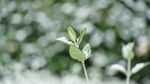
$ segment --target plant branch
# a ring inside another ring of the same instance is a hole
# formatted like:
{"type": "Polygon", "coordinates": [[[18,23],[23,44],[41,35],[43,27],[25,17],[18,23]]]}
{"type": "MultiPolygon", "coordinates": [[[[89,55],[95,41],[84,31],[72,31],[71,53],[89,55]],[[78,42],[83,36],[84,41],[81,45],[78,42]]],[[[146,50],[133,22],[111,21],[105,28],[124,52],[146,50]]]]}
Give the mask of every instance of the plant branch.
{"type": "Polygon", "coordinates": [[[86,79],[87,84],[89,84],[89,81],[87,72],[86,68],[85,63],[86,62],[82,61],[82,64],[84,72],[86,79]]]}
{"type": "Polygon", "coordinates": [[[128,64],[127,71],[127,75],[126,84],[130,84],[130,80],[131,72],[131,60],[128,60],[128,64]]]}

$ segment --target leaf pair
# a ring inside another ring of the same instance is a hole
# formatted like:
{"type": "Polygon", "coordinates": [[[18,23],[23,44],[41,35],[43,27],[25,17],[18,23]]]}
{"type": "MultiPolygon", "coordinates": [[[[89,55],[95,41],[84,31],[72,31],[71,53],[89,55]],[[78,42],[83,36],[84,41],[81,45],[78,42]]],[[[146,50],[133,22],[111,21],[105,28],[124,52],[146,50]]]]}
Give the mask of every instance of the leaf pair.
{"type": "MultiPolygon", "coordinates": [[[[134,66],[131,71],[131,73],[132,75],[138,72],[144,68],[149,64],[150,64],[149,62],[145,62],[147,63],[139,63],[134,66]]],[[[127,72],[125,68],[122,66],[118,64],[114,64],[110,66],[110,69],[113,70],[119,71],[125,74],[126,76],[126,72],[127,72]]]]}
{"type": "Polygon", "coordinates": [[[70,26],[67,30],[68,30],[68,32],[69,36],[72,41],[77,43],[78,47],[79,46],[82,40],[87,29],[88,28],[84,28],[81,33],[78,39],[76,33],[70,26]]]}

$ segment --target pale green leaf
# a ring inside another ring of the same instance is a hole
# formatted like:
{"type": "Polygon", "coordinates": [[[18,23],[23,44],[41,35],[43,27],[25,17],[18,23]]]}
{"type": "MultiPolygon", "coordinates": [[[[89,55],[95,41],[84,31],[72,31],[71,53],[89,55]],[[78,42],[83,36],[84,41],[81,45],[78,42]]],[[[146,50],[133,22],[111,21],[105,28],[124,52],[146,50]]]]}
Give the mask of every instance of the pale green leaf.
{"type": "Polygon", "coordinates": [[[86,58],[84,53],[79,49],[72,45],[71,44],[69,51],[71,57],[76,60],[80,61],[84,61],[86,58]]]}
{"type": "Polygon", "coordinates": [[[83,48],[82,50],[86,57],[87,58],[91,56],[91,48],[89,43],[87,43],[83,48]]]}
{"type": "Polygon", "coordinates": [[[150,62],[145,62],[147,63],[139,63],[135,65],[131,71],[132,74],[134,74],[138,72],[144,68],[148,65],[150,64],[150,62]]]}
{"type": "Polygon", "coordinates": [[[63,37],[56,38],[56,40],[57,40],[69,45],[73,45],[73,44],[70,40],[69,42],[67,38],[63,36],[63,37]]]}
{"type": "Polygon", "coordinates": [[[112,64],[114,65],[111,65],[109,69],[112,70],[118,71],[123,73],[126,74],[126,70],[122,65],[116,64],[112,64]]]}
{"type": "Polygon", "coordinates": [[[79,46],[81,42],[87,29],[88,28],[84,28],[81,33],[79,37],[78,44],[79,46]]]}
{"type": "Polygon", "coordinates": [[[67,30],[68,30],[68,32],[69,36],[72,41],[76,41],[77,37],[76,33],[75,32],[70,26],[67,30]]]}

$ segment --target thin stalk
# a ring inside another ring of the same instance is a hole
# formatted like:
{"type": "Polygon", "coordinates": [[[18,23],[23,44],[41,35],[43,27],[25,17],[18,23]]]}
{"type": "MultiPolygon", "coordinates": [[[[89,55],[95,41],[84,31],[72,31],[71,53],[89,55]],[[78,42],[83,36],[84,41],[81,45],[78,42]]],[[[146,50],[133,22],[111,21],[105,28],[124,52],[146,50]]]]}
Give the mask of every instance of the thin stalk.
{"type": "Polygon", "coordinates": [[[82,64],[84,72],[86,79],[87,84],[89,84],[89,81],[87,72],[86,68],[85,63],[86,62],[82,61],[82,64]]]}
{"type": "Polygon", "coordinates": [[[131,60],[128,60],[128,62],[127,73],[126,84],[130,84],[130,80],[131,72],[131,60]]]}

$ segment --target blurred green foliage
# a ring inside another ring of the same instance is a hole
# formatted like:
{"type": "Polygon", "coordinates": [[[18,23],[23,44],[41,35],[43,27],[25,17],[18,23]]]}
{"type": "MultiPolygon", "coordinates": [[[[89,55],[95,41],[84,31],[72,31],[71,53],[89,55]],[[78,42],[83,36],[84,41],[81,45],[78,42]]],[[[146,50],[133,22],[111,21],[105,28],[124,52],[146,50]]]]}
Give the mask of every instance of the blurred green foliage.
{"type": "MultiPolygon", "coordinates": [[[[140,62],[146,61],[150,61],[149,57],[150,45],[150,0],[0,0],[0,67],[0,75],[2,79],[8,71],[13,73],[13,64],[17,62],[24,64],[26,68],[24,69],[38,70],[47,69],[52,72],[58,75],[63,75],[66,69],[71,71],[72,67],[75,62],[69,57],[68,48],[65,44],[56,41],[55,38],[62,36],[67,36],[67,27],[72,26],[79,34],[82,28],[87,27],[87,32],[82,43],[81,44],[81,48],[86,42],[90,42],[92,46],[92,54],[91,58],[87,62],[88,68],[98,68],[100,74],[104,74],[104,78],[109,76],[110,74],[107,73],[107,68],[111,64],[117,62],[124,64],[124,61],[119,61],[122,57],[121,50],[122,44],[126,44],[128,42],[135,42],[136,44],[135,49],[136,57],[133,62],[133,65],[140,62]]],[[[150,68],[148,67],[143,70],[136,75],[132,78],[140,84],[143,84],[144,78],[150,78],[150,68]]],[[[126,78],[123,74],[119,73],[115,73],[113,76],[115,75],[120,78],[126,78]]]]}

